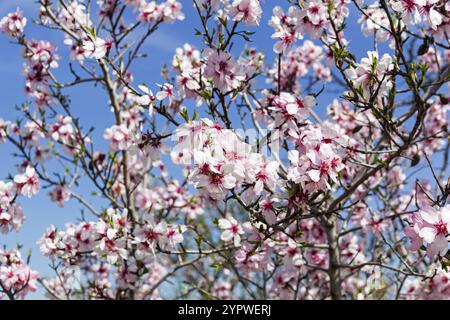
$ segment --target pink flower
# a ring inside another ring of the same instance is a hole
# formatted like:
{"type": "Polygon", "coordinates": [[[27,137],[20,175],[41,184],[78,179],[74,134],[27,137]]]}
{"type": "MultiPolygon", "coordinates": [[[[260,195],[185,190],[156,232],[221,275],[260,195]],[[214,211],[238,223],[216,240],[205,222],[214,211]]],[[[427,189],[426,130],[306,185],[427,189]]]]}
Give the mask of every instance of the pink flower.
{"type": "Polygon", "coordinates": [[[13,230],[18,231],[22,225],[25,219],[25,216],[22,209],[19,205],[9,205],[4,207],[0,205],[0,232],[5,234],[13,230]]]}
{"type": "MultiPolygon", "coordinates": [[[[147,248],[151,248],[151,250],[155,250],[156,246],[164,247],[168,240],[167,235],[172,236],[172,237],[176,236],[176,231],[175,233],[168,231],[168,224],[164,221],[157,223],[152,222],[148,222],[137,230],[135,238],[135,242],[142,245],[147,248]]],[[[176,238],[171,240],[179,240],[179,237],[174,237],[176,238]]]]}
{"type": "Polygon", "coordinates": [[[284,256],[284,257],[283,261],[285,266],[288,268],[298,267],[305,264],[305,261],[302,254],[300,250],[300,245],[290,238],[288,240],[287,246],[280,251],[280,254],[284,256]]]}
{"type": "Polygon", "coordinates": [[[422,10],[422,7],[426,5],[426,0],[392,0],[391,5],[393,9],[402,15],[402,18],[405,23],[416,24],[420,22],[421,20],[420,10],[422,10]]]}
{"type": "Polygon", "coordinates": [[[419,250],[423,243],[422,239],[419,235],[420,229],[418,225],[417,224],[412,227],[407,227],[404,229],[404,233],[406,237],[410,238],[411,242],[410,250],[415,251],[419,250]]]}
{"type": "Polygon", "coordinates": [[[192,180],[194,184],[197,188],[203,188],[209,193],[212,198],[216,199],[220,199],[226,195],[227,191],[235,187],[236,183],[236,178],[230,173],[225,172],[223,167],[219,165],[214,166],[210,166],[207,162],[204,162],[203,165],[200,165],[198,170],[192,174],[193,178],[192,180]]]}
{"type": "Polygon", "coordinates": [[[301,14],[295,5],[290,7],[286,15],[280,6],[276,6],[273,10],[273,15],[270,21],[269,20],[269,25],[273,27],[275,32],[273,33],[271,37],[279,40],[274,46],[274,53],[281,53],[285,51],[298,39],[302,39],[303,37],[302,33],[299,32],[298,23],[302,18],[301,14]]]}
{"type": "Polygon", "coordinates": [[[97,37],[96,39],[92,40],[88,40],[83,42],[83,47],[84,53],[87,58],[97,59],[97,60],[101,59],[106,56],[107,53],[112,46],[112,41],[110,40],[105,40],[97,37]]]}
{"type": "Polygon", "coordinates": [[[148,3],[145,2],[147,1],[141,1],[139,4],[139,13],[138,20],[148,23],[154,23],[159,20],[161,19],[163,13],[163,9],[162,5],[158,5],[155,1],[152,1],[148,3]]]}
{"type": "Polygon", "coordinates": [[[167,0],[167,1],[161,4],[163,16],[163,20],[166,22],[171,23],[175,22],[176,20],[180,20],[180,21],[184,20],[185,16],[181,10],[182,10],[182,4],[179,2],[175,0],[167,0]]]}
{"type": "Polygon", "coordinates": [[[12,251],[0,251],[0,282],[2,285],[2,289],[16,293],[17,297],[24,298],[28,293],[36,291],[37,287],[37,283],[38,273],[30,268],[21,258],[20,252],[16,250],[12,251]]]}
{"type": "Polygon", "coordinates": [[[235,247],[236,247],[240,246],[241,240],[241,235],[245,233],[242,227],[233,217],[229,216],[225,218],[219,219],[218,224],[220,229],[224,230],[221,235],[221,240],[226,242],[231,241],[233,241],[235,247]]]}
{"type": "Polygon", "coordinates": [[[56,203],[59,207],[63,207],[66,202],[70,199],[71,195],[70,189],[64,186],[56,186],[49,194],[51,198],[52,201],[56,203]]]}
{"type": "Polygon", "coordinates": [[[243,21],[247,25],[259,25],[260,19],[262,14],[262,10],[260,5],[259,0],[234,0],[228,10],[229,14],[234,17],[233,21],[243,21]]]}
{"type": "Polygon", "coordinates": [[[273,191],[274,191],[277,183],[278,177],[277,171],[279,166],[279,163],[275,161],[270,161],[272,162],[261,164],[257,170],[256,169],[255,180],[256,180],[254,188],[254,192],[259,195],[263,192],[264,186],[273,191]]]}
{"type": "Polygon", "coordinates": [[[161,101],[167,98],[169,101],[169,105],[172,103],[175,98],[175,93],[173,89],[173,85],[169,84],[170,83],[165,83],[165,84],[161,86],[160,85],[161,89],[156,95],[156,98],[161,101]]]}
{"type": "Polygon", "coordinates": [[[277,221],[277,216],[274,209],[275,209],[275,204],[279,202],[279,200],[275,198],[269,198],[262,200],[259,205],[262,211],[262,214],[269,225],[274,225],[277,221]]]}
{"type": "Polygon", "coordinates": [[[68,117],[64,117],[61,115],[57,115],[56,120],[56,122],[52,125],[51,126],[49,130],[49,134],[53,140],[61,142],[65,144],[68,144],[73,133],[72,118],[67,116],[68,117]]]}
{"type": "Polygon", "coordinates": [[[363,92],[361,96],[367,100],[376,92],[380,95],[386,95],[392,87],[391,77],[386,74],[394,68],[392,57],[388,54],[384,54],[380,59],[376,51],[368,51],[368,57],[362,58],[360,63],[354,68],[353,66],[346,70],[346,74],[353,83],[356,88],[361,88],[363,92]]]}
{"type": "Polygon", "coordinates": [[[184,239],[183,237],[183,233],[187,230],[185,225],[168,225],[167,227],[166,236],[170,244],[175,247],[176,244],[182,243],[184,239]]]}
{"type": "Polygon", "coordinates": [[[0,21],[0,31],[1,31],[8,35],[12,37],[16,37],[21,35],[23,32],[27,22],[27,20],[23,15],[23,14],[19,7],[15,12],[11,13],[10,13],[5,17],[3,17],[0,21]]]}
{"type": "Polygon", "coordinates": [[[430,210],[421,210],[419,213],[424,222],[419,232],[419,236],[428,244],[427,250],[427,254],[431,257],[438,255],[443,256],[447,253],[448,249],[448,242],[446,237],[449,232],[450,228],[450,205],[445,207],[441,208],[434,211],[430,210]]]}
{"type": "Polygon", "coordinates": [[[24,196],[31,197],[39,192],[40,185],[39,178],[34,168],[30,166],[28,166],[25,171],[25,173],[14,176],[14,180],[17,189],[20,194],[24,196]]]}
{"type": "Polygon", "coordinates": [[[423,10],[420,12],[425,14],[425,19],[424,19],[429,26],[434,30],[437,30],[437,27],[441,25],[443,22],[444,16],[439,13],[434,4],[438,4],[439,0],[427,0],[425,5],[423,6],[423,10]]]}
{"type": "Polygon", "coordinates": [[[304,122],[308,118],[310,114],[310,110],[316,103],[315,98],[311,96],[301,97],[295,97],[291,94],[286,92],[281,92],[279,96],[274,97],[269,108],[274,111],[275,121],[275,126],[277,127],[286,124],[287,126],[291,126],[298,122],[304,122]]]}
{"type": "Polygon", "coordinates": [[[104,134],[104,138],[110,141],[110,146],[112,150],[126,150],[130,148],[132,144],[132,139],[130,130],[123,124],[119,126],[115,125],[106,129],[104,134]]]}
{"type": "Polygon", "coordinates": [[[322,20],[326,20],[327,8],[327,6],[321,1],[323,0],[311,0],[306,2],[306,6],[305,7],[306,11],[306,15],[311,23],[313,24],[317,24],[321,22],[322,20]]]}
{"type": "Polygon", "coordinates": [[[205,76],[212,79],[214,85],[217,89],[223,93],[236,89],[240,86],[241,82],[245,80],[245,77],[240,68],[238,64],[234,62],[230,53],[222,51],[218,51],[210,49],[206,49],[204,54],[207,60],[206,65],[204,72],[205,76]]]}

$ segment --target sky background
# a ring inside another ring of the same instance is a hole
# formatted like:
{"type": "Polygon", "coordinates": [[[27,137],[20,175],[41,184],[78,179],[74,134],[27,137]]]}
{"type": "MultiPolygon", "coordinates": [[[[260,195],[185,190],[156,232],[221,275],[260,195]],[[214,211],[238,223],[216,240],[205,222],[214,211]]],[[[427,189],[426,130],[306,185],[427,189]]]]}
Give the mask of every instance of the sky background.
{"type": "MultiPolygon", "coordinates": [[[[22,252],[25,256],[27,247],[32,250],[31,266],[42,275],[54,276],[48,266],[49,260],[41,254],[36,242],[51,223],[62,229],[65,223],[76,220],[79,216],[79,204],[74,200],[69,201],[63,209],[49,201],[48,190],[41,190],[38,196],[31,199],[19,198],[27,218],[19,233],[11,233],[7,235],[1,235],[0,243],[12,247],[19,243],[24,245],[22,252]]],[[[194,36],[194,27],[201,27],[191,1],[182,0],[186,20],[170,25],[164,24],[146,43],[142,51],[148,54],[148,58],[141,60],[132,70],[135,77],[135,85],[144,82],[148,84],[161,83],[160,69],[165,64],[171,63],[175,49],[188,42],[202,48],[199,37],[194,36]]],[[[0,35],[0,118],[13,121],[18,115],[14,107],[28,100],[23,91],[24,79],[21,74],[23,62],[19,46],[10,43],[7,37],[0,35]]],[[[81,118],[84,128],[95,126],[100,137],[105,127],[109,127],[114,119],[107,105],[108,99],[102,90],[95,89],[92,85],[85,84],[65,92],[70,93],[72,101],[72,112],[81,118]]],[[[62,32],[47,30],[33,24],[31,18],[37,18],[38,6],[33,0],[0,0],[0,18],[20,6],[28,18],[26,32],[27,38],[46,39],[55,44],[61,57],[60,66],[56,73],[63,78],[67,75],[68,52],[62,41],[62,32]]],[[[281,3],[285,5],[286,1],[275,1],[265,0],[263,4],[263,14],[260,27],[251,29],[256,32],[253,45],[264,52],[268,63],[272,64],[274,56],[272,49],[274,42],[270,37],[273,32],[268,23],[274,6],[281,3]]],[[[347,38],[353,40],[350,44],[351,51],[360,59],[372,48],[371,40],[362,37],[357,22],[358,17],[353,10],[348,22],[347,38]]],[[[5,179],[9,173],[15,174],[17,161],[11,155],[13,150],[8,143],[0,145],[0,179],[5,179]]],[[[324,114],[327,104],[335,97],[325,93],[320,99],[316,111],[319,115],[324,114]]],[[[43,293],[41,289],[27,298],[42,298],[43,293]]],[[[80,193],[93,191],[87,185],[76,190],[80,193]]],[[[233,47],[235,55],[242,50],[242,46],[233,47]]],[[[106,143],[96,139],[96,143],[102,143],[106,148],[106,143]]],[[[128,23],[135,21],[128,18],[128,23]]]]}

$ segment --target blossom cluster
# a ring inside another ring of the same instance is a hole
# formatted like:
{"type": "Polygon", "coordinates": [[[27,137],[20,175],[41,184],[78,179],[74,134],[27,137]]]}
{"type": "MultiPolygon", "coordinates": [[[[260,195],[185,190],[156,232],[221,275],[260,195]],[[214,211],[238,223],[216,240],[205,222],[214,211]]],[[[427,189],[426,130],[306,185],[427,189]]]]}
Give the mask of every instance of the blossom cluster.
{"type": "Polygon", "coordinates": [[[279,53],[287,51],[297,40],[301,40],[306,34],[314,38],[319,38],[323,30],[331,29],[330,20],[333,20],[335,25],[339,25],[348,16],[349,12],[347,5],[348,1],[340,1],[334,5],[333,10],[329,11],[329,6],[328,2],[320,0],[310,0],[302,2],[301,7],[295,6],[290,6],[286,14],[281,7],[277,6],[273,9],[273,15],[269,23],[275,31],[271,37],[278,40],[274,46],[274,52],[279,53]]]}
{"type": "MultiPolygon", "coordinates": [[[[107,280],[108,270],[113,269],[119,274],[118,287],[126,286],[126,277],[133,277],[135,281],[138,273],[147,287],[156,282],[165,271],[152,270],[158,265],[156,258],[156,253],[169,247],[174,249],[179,243],[183,242],[183,234],[186,230],[185,226],[168,224],[164,220],[155,224],[150,217],[142,221],[142,225],[132,232],[130,216],[127,210],[120,211],[109,208],[97,222],[83,222],[79,224],[68,224],[65,230],[61,231],[52,226],[47,230],[38,243],[43,254],[53,258],[59,258],[66,263],[68,275],[67,281],[71,281],[70,267],[76,264],[82,264],[87,259],[96,259],[97,264],[91,267],[97,274],[103,269],[103,276],[99,277],[104,280],[105,285],[111,286],[107,280]],[[133,256],[129,256],[129,249],[133,245],[133,256]],[[155,278],[157,272],[160,276],[155,278]]],[[[57,283],[50,286],[54,291],[59,291],[57,283]]],[[[146,288],[141,288],[144,295],[146,288]]]]}
{"type": "Polygon", "coordinates": [[[266,161],[260,153],[252,152],[252,146],[242,141],[240,137],[234,132],[224,128],[208,119],[205,118],[199,121],[192,121],[177,128],[174,134],[176,144],[171,153],[172,161],[178,164],[189,165],[194,161],[194,167],[190,176],[190,181],[204,193],[216,200],[224,198],[231,189],[244,187],[258,197],[266,189],[270,192],[276,188],[278,163],[266,161]]]}
{"type": "Polygon", "coordinates": [[[384,54],[380,59],[376,51],[370,51],[367,58],[362,58],[360,63],[359,63],[354,67],[349,68],[346,72],[357,92],[352,92],[353,95],[358,95],[365,101],[369,101],[375,96],[387,95],[393,85],[389,72],[394,69],[394,65],[392,61],[392,57],[388,54],[384,54]]]}
{"type": "Polygon", "coordinates": [[[28,166],[23,173],[20,173],[15,176],[12,182],[8,182],[0,181],[0,231],[5,234],[13,230],[18,231],[22,225],[25,219],[24,213],[20,204],[17,203],[17,197],[22,196],[31,197],[37,194],[40,188],[40,181],[36,172],[32,167],[28,166]]]}
{"type": "Polygon", "coordinates": [[[420,210],[412,216],[412,226],[405,229],[405,234],[412,239],[411,250],[416,251],[426,243],[427,255],[432,258],[438,255],[442,257],[448,252],[448,242],[446,238],[449,232],[450,224],[450,206],[440,208],[426,207],[420,210]]]}
{"type": "Polygon", "coordinates": [[[415,25],[422,22],[428,27],[434,30],[443,23],[444,17],[446,16],[446,12],[448,12],[448,2],[444,8],[445,1],[437,0],[416,0],[412,1],[398,0],[391,0],[390,3],[393,9],[401,15],[402,20],[407,24],[415,25]]]}
{"type": "Polygon", "coordinates": [[[30,268],[30,267],[21,257],[19,250],[0,250],[0,282],[2,285],[2,289],[5,294],[0,294],[0,299],[5,297],[8,293],[12,296],[16,296],[20,298],[24,298],[28,294],[37,290],[37,285],[38,273],[30,268]]]}
{"type": "MultiPolygon", "coordinates": [[[[23,48],[25,87],[31,101],[18,109],[25,117],[14,122],[0,120],[0,143],[9,142],[17,149],[18,173],[0,182],[0,232],[19,231],[25,219],[19,197],[34,197],[42,188],[56,205],[63,208],[71,198],[80,202],[81,219],[62,228],[50,225],[38,242],[41,252],[51,260],[57,277],[39,279],[49,299],[159,299],[168,296],[231,299],[239,296],[276,299],[404,298],[440,298],[448,296],[448,236],[450,224],[448,165],[433,166],[438,153],[448,162],[449,99],[445,85],[450,57],[447,47],[450,5],[442,0],[394,0],[369,3],[351,2],[358,10],[362,34],[370,38],[370,49],[360,60],[350,50],[352,42],[344,37],[350,15],[350,1],[306,0],[275,7],[268,23],[273,29],[274,52],[264,54],[253,46],[235,49],[241,42],[250,43],[253,28],[262,24],[264,2],[257,0],[205,0],[192,2],[193,12],[199,15],[201,25],[195,32],[202,40],[195,46],[185,42],[161,71],[161,82],[149,83],[139,78],[134,61],[144,59],[145,41],[163,24],[184,20],[183,2],[174,0],[99,0],[95,3],[73,0],[54,4],[40,0],[39,24],[62,33],[70,52],[70,79],[59,80],[59,56],[56,45],[46,40],[29,40],[24,32],[27,21],[19,8],[0,20],[0,30],[23,48]],[[85,128],[68,94],[68,88],[84,83],[106,91],[113,122],[98,130],[85,128]],[[436,185],[417,177],[426,158],[436,185]],[[87,181],[95,189],[88,197],[81,194],[87,181]],[[405,276],[404,286],[398,286],[398,275],[405,276]],[[161,290],[168,282],[176,290],[161,290]],[[93,145],[98,136],[107,142],[93,145]],[[420,275],[425,281],[407,280],[420,275]],[[61,164],[61,173],[52,170],[61,164]],[[243,130],[235,129],[239,120],[243,130]]],[[[0,252],[0,297],[23,297],[36,289],[37,276],[17,252],[4,250],[0,252]]]]}
{"type": "Polygon", "coordinates": [[[24,66],[24,74],[26,81],[25,86],[25,90],[28,95],[33,98],[37,106],[42,107],[47,107],[53,103],[49,88],[49,84],[51,77],[51,69],[55,69],[59,66],[58,61],[61,57],[56,53],[57,49],[53,44],[46,40],[31,40],[26,42],[23,54],[26,58],[27,62],[24,66]]]}
{"type": "MultiPolygon", "coordinates": [[[[315,45],[312,41],[306,39],[300,47],[294,47],[286,54],[281,62],[280,81],[281,91],[299,93],[300,91],[299,84],[299,79],[301,79],[309,74],[312,74],[314,78],[328,82],[331,81],[331,73],[330,68],[322,63],[322,60],[329,60],[327,57],[327,53],[324,51],[323,47],[315,45]]],[[[278,63],[275,63],[273,67],[268,71],[273,76],[274,80],[274,84],[278,84],[278,63]]],[[[329,65],[328,61],[325,63],[329,65]]]]}

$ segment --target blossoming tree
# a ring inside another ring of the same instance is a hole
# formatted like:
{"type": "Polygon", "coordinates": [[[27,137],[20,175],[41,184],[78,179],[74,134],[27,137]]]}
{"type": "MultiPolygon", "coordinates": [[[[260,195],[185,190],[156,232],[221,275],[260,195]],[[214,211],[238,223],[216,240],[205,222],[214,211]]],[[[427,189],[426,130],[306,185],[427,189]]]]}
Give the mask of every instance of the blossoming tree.
{"type": "Polygon", "coordinates": [[[262,20],[263,10],[272,4],[253,0],[154,1],[144,0],[37,0],[35,17],[25,17],[20,9],[0,19],[0,29],[5,39],[21,45],[25,91],[19,119],[0,120],[0,142],[13,145],[18,168],[0,183],[0,232],[19,232],[25,216],[19,201],[43,191],[61,208],[69,201],[77,202],[85,213],[61,230],[51,224],[37,241],[54,272],[54,278],[39,275],[17,249],[5,248],[0,251],[0,298],[22,298],[40,286],[50,299],[200,299],[417,299],[450,297],[448,238],[450,229],[449,174],[450,3],[445,0],[320,0],[286,1],[274,7],[269,21],[262,20]],[[191,22],[202,47],[187,44],[176,50],[158,83],[136,83],[132,77],[136,61],[144,59],[143,46],[162,24],[172,24],[184,19],[186,6],[192,6],[198,17],[191,22]],[[98,135],[98,129],[86,129],[67,90],[88,83],[108,94],[103,107],[95,106],[99,113],[113,113],[114,121],[98,135]],[[362,57],[351,52],[346,36],[348,21],[358,21],[363,35],[373,44],[362,57]],[[275,60],[271,61],[250,44],[256,28],[263,23],[273,27],[273,34],[264,35],[272,42],[275,60]],[[29,39],[26,30],[31,20],[42,29],[42,39],[29,39]],[[79,183],[87,183],[99,201],[89,201],[79,183]],[[60,33],[60,43],[52,43],[44,38],[49,31],[60,33]],[[55,69],[63,69],[71,81],[58,80],[55,69]],[[71,55],[59,55],[57,47],[68,46],[71,55]],[[109,148],[98,143],[106,138],[109,148]],[[323,97],[333,97],[325,105],[323,97]]]}

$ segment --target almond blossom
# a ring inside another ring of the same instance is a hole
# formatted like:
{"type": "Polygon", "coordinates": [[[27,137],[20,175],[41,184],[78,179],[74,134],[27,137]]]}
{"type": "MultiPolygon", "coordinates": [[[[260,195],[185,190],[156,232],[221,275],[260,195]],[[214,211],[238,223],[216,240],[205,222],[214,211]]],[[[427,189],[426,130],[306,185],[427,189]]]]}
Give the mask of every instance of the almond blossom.
{"type": "Polygon", "coordinates": [[[228,10],[229,14],[233,16],[235,21],[242,21],[246,23],[244,24],[251,25],[258,25],[262,14],[262,10],[260,5],[259,0],[233,0],[229,9],[228,10]]]}
{"type": "Polygon", "coordinates": [[[126,126],[122,124],[121,126],[115,125],[106,129],[104,135],[105,139],[110,141],[110,147],[114,150],[126,150],[131,147],[132,143],[132,135],[130,131],[126,126]]]}
{"type": "Polygon", "coordinates": [[[218,222],[219,228],[223,230],[222,234],[221,235],[221,240],[226,241],[224,242],[233,241],[234,246],[236,247],[240,246],[241,242],[241,237],[244,233],[244,231],[242,227],[233,217],[229,216],[227,218],[223,218],[218,220],[218,222]]]}
{"type": "Polygon", "coordinates": [[[40,183],[38,175],[33,167],[28,166],[23,174],[19,174],[14,177],[14,182],[20,194],[24,196],[31,197],[36,194],[37,194],[40,188],[40,183]]]}
{"type": "Polygon", "coordinates": [[[8,251],[2,250],[0,252],[0,280],[3,290],[10,293],[17,292],[17,296],[20,298],[24,298],[29,293],[37,290],[37,283],[38,273],[30,268],[22,259],[19,251],[15,250],[8,251]]]}
{"type": "Polygon", "coordinates": [[[362,90],[362,97],[367,100],[376,92],[380,94],[385,95],[391,88],[393,86],[388,73],[393,70],[394,66],[390,55],[385,54],[379,59],[378,52],[370,51],[367,58],[362,58],[361,61],[356,68],[351,67],[346,72],[350,79],[353,83],[357,90],[362,90]]]}
{"type": "Polygon", "coordinates": [[[111,49],[112,45],[112,41],[110,40],[105,40],[97,37],[94,40],[90,40],[84,41],[83,46],[84,54],[87,58],[96,59],[101,59],[106,56],[107,52],[111,49]]]}
{"type": "Polygon", "coordinates": [[[204,54],[206,61],[206,66],[204,71],[204,75],[212,80],[214,85],[217,89],[223,93],[238,88],[240,84],[244,79],[243,73],[241,72],[240,68],[232,59],[231,55],[228,53],[223,51],[207,50],[204,54]]]}
{"type": "Polygon", "coordinates": [[[140,105],[147,106],[148,106],[149,110],[149,114],[151,115],[153,114],[154,104],[156,97],[150,89],[143,85],[138,86],[140,90],[141,90],[145,93],[143,95],[138,97],[137,100],[137,101],[140,105]]]}
{"type": "Polygon", "coordinates": [[[423,210],[419,213],[424,223],[420,228],[419,235],[428,245],[427,250],[428,255],[431,257],[438,255],[443,256],[447,253],[448,249],[448,243],[446,239],[450,225],[450,208],[447,206],[435,211],[433,210],[423,210]]]}
{"type": "Polygon", "coordinates": [[[21,35],[24,31],[24,29],[27,23],[27,18],[23,16],[23,12],[22,12],[19,7],[15,12],[9,13],[7,16],[0,19],[0,31],[12,37],[16,37],[21,35]]]}
{"type": "Polygon", "coordinates": [[[130,299],[304,299],[313,300],[449,299],[448,249],[450,220],[448,163],[449,143],[449,65],[450,4],[442,0],[336,1],[312,0],[275,2],[252,0],[198,0],[193,2],[144,0],[52,1],[41,0],[26,7],[27,18],[20,9],[0,19],[0,30],[15,44],[7,55],[13,63],[1,66],[5,80],[5,115],[14,113],[12,120],[0,119],[0,138],[4,181],[0,180],[0,234],[5,235],[0,254],[0,298],[28,298],[32,292],[47,299],[125,300],[130,299]],[[30,247],[30,238],[21,235],[37,223],[46,223],[36,244],[43,255],[35,255],[34,250],[24,259],[18,250],[30,247]],[[23,81],[9,81],[16,64],[21,66],[23,81]],[[51,208],[40,215],[35,201],[44,201],[51,208]],[[39,276],[28,263],[38,263],[44,271],[39,276]],[[17,237],[21,241],[16,250],[7,249],[17,237]],[[38,195],[45,190],[43,199],[24,200],[38,195]],[[266,12],[269,29],[263,26],[266,12]],[[8,106],[12,95],[18,100],[8,106]]]}
{"type": "Polygon", "coordinates": [[[66,202],[70,199],[71,195],[70,189],[64,186],[57,186],[49,193],[51,200],[55,202],[58,206],[63,207],[66,202]]]}

